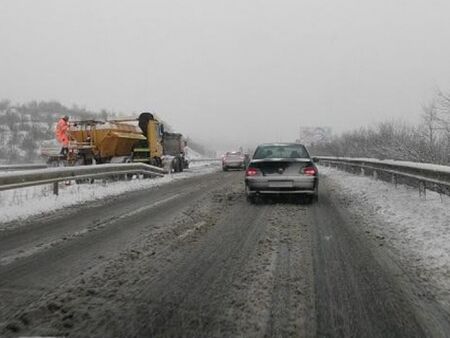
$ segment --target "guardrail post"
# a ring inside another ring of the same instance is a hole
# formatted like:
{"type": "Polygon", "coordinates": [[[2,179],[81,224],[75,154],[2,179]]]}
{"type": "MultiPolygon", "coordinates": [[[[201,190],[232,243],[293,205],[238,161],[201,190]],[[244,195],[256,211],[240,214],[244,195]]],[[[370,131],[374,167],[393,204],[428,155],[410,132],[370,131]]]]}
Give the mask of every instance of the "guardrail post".
{"type": "Polygon", "coordinates": [[[442,188],[443,187],[438,187],[438,191],[440,198],[442,204],[444,202],[443,197],[443,193],[445,193],[442,188]]]}
{"type": "Polygon", "coordinates": [[[374,170],[373,173],[373,177],[376,181],[378,178],[378,174],[376,170],[374,170]]]}
{"type": "Polygon", "coordinates": [[[419,196],[422,197],[422,195],[425,200],[426,198],[426,183],[424,181],[420,181],[419,184],[419,196]]]}
{"type": "Polygon", "coordinates": [[[363,176],[365,176],[365,170],[362,166],[360,169],[360,174],[363,176]]]}
{"type": "Polygon", "coordinates": [[[392,174],[392,176],[391,183],[394,184],[394,185],[397,189],[397,176],[396,174],[392,174]]]}
{"type": "Polygon", "coordinates": [[[54,182],[53,185],[53,194],[57,196],[59,195],[59,182],[54,182]]]}

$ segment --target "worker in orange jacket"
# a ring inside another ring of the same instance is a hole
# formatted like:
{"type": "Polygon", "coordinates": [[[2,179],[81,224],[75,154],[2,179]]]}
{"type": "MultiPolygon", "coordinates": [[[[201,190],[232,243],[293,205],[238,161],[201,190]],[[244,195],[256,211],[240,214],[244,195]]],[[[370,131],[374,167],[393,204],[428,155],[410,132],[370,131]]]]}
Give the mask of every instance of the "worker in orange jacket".
{"type": "Polygon", "coordinates": [[[68,147],[69,139],[68,135],[69,123],[69,117],[65,114],[58,122],[56,128],[56,138],[58,142],[62,145],[61,154],[63,155],[67,155],[68,151],[68,147]]]}

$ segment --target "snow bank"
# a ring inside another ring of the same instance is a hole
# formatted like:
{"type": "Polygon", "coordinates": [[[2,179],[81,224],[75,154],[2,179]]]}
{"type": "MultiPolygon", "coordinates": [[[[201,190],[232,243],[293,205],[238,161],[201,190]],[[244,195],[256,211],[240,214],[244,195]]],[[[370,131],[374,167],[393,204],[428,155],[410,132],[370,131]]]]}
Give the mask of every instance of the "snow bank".
{"type": "Polygon", "coordinates": [[[421,280],[440,290],[438,294],[443,302],[450,306],[450,242],[450,197],[427,191],[426,198],[420,197],[417,189],[400,185],[396,188],[391,184],[368,177],[354,175],[334,169],[321,167],[320,172],[334,189],[336,195],[344,200],[352,212],[361,216],[368,221],[364,224],[365,230],[376,234],[379,238],[383,238],[394,250],[398,252],[402,261],[413,267],[416,274],[421,280]]]}
{"type": "Polygon", "coordinates": [[[178,180],[185,179],[197,175],[202,175],[213,172],[218,170],[218,166],[210,163],[202,163],[184,172],[165,176],[160,178],[140,180],[110,182],[104,183],[98,180],[93,184],[82,184],[78,185],[72,182],[70,185],[60,184],[59,196],[53,195],[53,191],[50,185],[9,190],[0,192],[0,224],[11,221],[54,211],[69,206],[95,200],[101,199],[108,196],[117,195],[135,190],[147,189],[178,180]]]}
{"type": "Polygon", "coordinates": [[[191,148],[187,146],[184,149],[186,156],[189,159],[187,160],[197,159],[201,159],[205,157],[191,148]]]}

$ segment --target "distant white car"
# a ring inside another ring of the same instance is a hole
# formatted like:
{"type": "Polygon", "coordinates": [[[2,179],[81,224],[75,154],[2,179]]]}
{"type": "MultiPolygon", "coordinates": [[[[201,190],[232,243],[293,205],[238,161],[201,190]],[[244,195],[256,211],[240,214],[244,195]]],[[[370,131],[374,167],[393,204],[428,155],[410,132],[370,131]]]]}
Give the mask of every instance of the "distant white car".
{"type": "Polygon", "coordinates": [[[230,169],[245,169],[246,160],[245,155],[241,152],[228,152],[222,156],[222,167],[223,171],[227,171],[230,169]]]}

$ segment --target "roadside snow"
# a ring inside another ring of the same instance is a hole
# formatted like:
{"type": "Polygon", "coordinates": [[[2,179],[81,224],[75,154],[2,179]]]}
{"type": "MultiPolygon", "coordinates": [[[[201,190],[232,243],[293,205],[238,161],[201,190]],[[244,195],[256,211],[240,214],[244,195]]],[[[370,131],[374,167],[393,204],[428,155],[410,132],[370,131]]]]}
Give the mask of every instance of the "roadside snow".
{"type": "Polygon", "coordinates": [[[335,159],[351,161],[359,161],[369,163],[377,163],[397,166],[435,171],[441,172],[450,173],[450,166],[434,164],[430,163],[423,163],[407,161],[392,160],[386,159],[387,160],[382,160],[371,158],[335,157],[323,156],[319,156],[319,158],[326,159],[331,159],[329,160],[335,159]]]}
{"type": "Polygon", "coordinates": [[[204,156],[197,152],[191,148],[187,146],[184,149],[186,156],[188,160],[199,159],[203,158],[204,156]]]}
{"type": "Polygon", "coordinates": [[[126,192],[160,186],[177,180],[186,179],[195,175],[202,175],[219,170],[217,164],[206,162],[192,166],[186,172],[169,175],[159,178],[138,180],[134,179],[130,181],[104,182],[98,180],[93,184],[76,184],[72,181],[70,185],[60,184],[59,196],[53,195],[52,187],[49,185],[9,190],[0,192],[0,231],[3,230],[1,224],[15,220],[27,218],[31,216],[47,213],[69,206],[95,200],[101,199],[108,196],[118,195],[126,192]]]}
{"type": "Polygon", "coordinates": [[[413,267],[418,277],[423,281],[438,289],[438,298],[448,306],[450,305],[450,197],[427,191],[426,198],[420,197],[417,189],[400,185],[396,189],[394,185],[367,177],[354,175],[341,171],[321,166],[320,171],[323,175],[339,198],[345,201],[351,211],[369,221],[361,226],[365,226],[365,231],[376,234],[376,237],[384,240],[399,254],[402,261],[413,267]]]}

